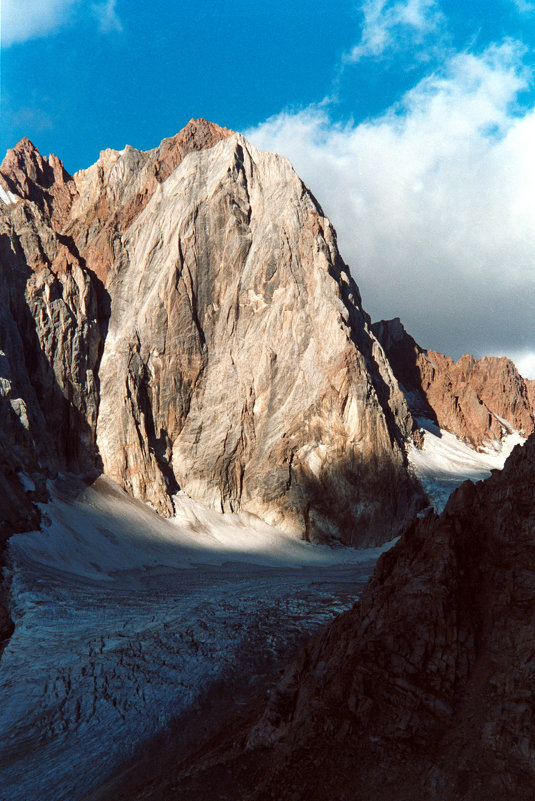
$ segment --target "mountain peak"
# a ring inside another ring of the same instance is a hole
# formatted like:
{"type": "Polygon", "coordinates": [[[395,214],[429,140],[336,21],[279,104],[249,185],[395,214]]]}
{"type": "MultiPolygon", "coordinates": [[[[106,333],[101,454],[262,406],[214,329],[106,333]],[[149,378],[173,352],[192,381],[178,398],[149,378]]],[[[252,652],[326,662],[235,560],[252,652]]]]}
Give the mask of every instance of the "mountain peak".
{"type": "Polygon", "coordinates": [[[158,147],[146,151],[142,151],[127,145],[123,151],[108,149],[101,151],[98,163],[77,173],[74,180],[83,200],[80,204],[74,204],[71,214],[71,232],[80,232],[90,225],[92,233],[93,245],[86,255],[88,265],[105,283],[108,279],[112,258],[115,228],[122,233],[128,229],[147,205],[157,188],[168,179],[188,154],[208,149],[235,133],[230,130],[201,118],[190,120],[185,127],[173,136],[164,138],[158,147]]]}
{"type": "MultiPolygon", "coordinates": [[[[60,333],[46,341],[61,366],[78,363],[76,376],[98,369],[98,401],[86,398],[85,385],[66,390],[65,398],[75,396],[95,446],[105,473],[164,514],[173,514],[171,495],[178,489],[219,511],[245,511],[310,540],[340,539],[359,546],[394,537],[423,500],[412,475],[407,471],[403,444],[414,426],[403,397],[369,331],[358,290],[338,252],[334,230],[287,161],[270,153],[251,152],[248,143],[229,130],[203,119],[193,119],[175,135],[145,153],[129,146],[120,151],[104,151],[98,162],[66,183],[54,177],[52,165],[33,150],[14,153],[11,180],[18,180],[45,244],[29,247],[25,259],[35,273],[45,263],[56,280],[70,281],[70,264],[77,264],[93,288],[79,303],[89,321],[97,319],[102,298],[102,331],[114,334],[96,347],[73,335],[61,351],[57,346],[65,323],[58,318],[60,333]],[[371,502],[370,487],[378,488],[371,502]]],[[[35,301],[36,314],[41,315],[40,298],[35,301]]]]}
{"type": "Polygon", "coordinates": [[[38,149],[31,141],[28,137],[22,137],[20,141],[11,149],[17,152],[39,152],[38,149]]]}
{"type": "Polygon", "coordinates": [[[23,137],[13,148],[7,150],[6,154],[0,166],[0,170],[5,177],[9,177],[10,173],[14,179],[19,172],[25,171],[30,178],[38,172],[43,172],[47,163],[40,153],[38,149],[27,137],[23,137]]]}
{"type": "Polygon", "coordinates": [[[65,169],[60,159],[51,153],[48,159],[44,158],[29,138],[23,137],[13,148],[8,150],[0,167],[0,175],[11,191],[21,197],[39,202],[41,198],[43,190],[48,191],[55,183],[65,184],[72,179],[65,169]]]}
{"type": "Polygon", "coordinates": [[[214,147],[218,142],[235,134],[232,130],[222,127],[203,118],[195,119],[191,118],[185,127],[172,137],[163,139],[158,149],[158,154],[154,164],[154,174],[159,184],[164,182],[188,153],[214,147]]]}
{"type": "Polygon", "coordinates": [[[213,134],[219,134],[223,138],[232,135],[237,132],[201,117],[198,118],[191,118],[181,131],[184,132],[188,130],[198,132],[204,131],[205,132],[210,132],[213,134]]]}
{"type": "Polygon", "coordinates": [[[0,168],[0,185],[12,203],[17,199],[30,200],[49,216],[54,227],[61,228],[68,215],[76,191],[72,177],[65,169],[60,159],[52,153],[48,158],[43,157],[36,146],[27,137],[23,137],[12,149],[8,150],[0,168]]]}

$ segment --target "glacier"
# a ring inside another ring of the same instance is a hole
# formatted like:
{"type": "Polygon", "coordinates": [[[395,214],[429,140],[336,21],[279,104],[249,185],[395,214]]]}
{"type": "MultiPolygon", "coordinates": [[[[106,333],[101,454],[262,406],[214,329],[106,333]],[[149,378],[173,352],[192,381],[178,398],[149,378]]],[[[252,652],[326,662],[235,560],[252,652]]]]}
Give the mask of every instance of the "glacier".
{"type": "Polygon", "coordinates": [[[141,745],[199,703],[209,689],[241,674],[247,682],[268,661],[279,662],[298,640],[351,606],[385,547],[365,551],[317,546],[293,539],[251,516],[217,514],[180,495],[175,498],[176,518],[167,521],[102,476],[90,487],[67,475],[50,486],[52,500],[43,507],[43,530],[17,535],[9,543],[9,568],[15,631],[0,660],[0,767],[2,801],[77,801],[130,761],[141,745]]]}

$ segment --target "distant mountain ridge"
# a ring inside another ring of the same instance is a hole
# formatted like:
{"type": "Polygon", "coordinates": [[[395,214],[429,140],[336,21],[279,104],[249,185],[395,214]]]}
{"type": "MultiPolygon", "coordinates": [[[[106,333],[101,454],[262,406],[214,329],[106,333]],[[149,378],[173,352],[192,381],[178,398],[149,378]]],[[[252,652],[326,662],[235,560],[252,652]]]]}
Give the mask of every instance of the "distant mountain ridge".
{"type": "Polygon", "coordinates": [[[422,348],[406,331],[399,318],[374,323],[371,328],[381,343],[414,415],[431,418],[440,428],[448,431],[477,448],[493,440],[499,440],[509,433],[509,427],[527,436],[535,430],[535,382],[524,379],[510,359],[503,357],[485,357],[478,359],[466,354],[456,361],[440,353],[422,348]]]}

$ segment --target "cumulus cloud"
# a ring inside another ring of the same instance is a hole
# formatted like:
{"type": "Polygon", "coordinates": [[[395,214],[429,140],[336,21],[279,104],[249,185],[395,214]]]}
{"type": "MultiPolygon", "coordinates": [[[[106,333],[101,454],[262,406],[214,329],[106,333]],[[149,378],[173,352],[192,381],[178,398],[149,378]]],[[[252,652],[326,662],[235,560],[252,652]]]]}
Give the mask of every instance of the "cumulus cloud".
{"type": "MultiPolygon", "coordinates": [[[[366,0],[361,8],[364,18],[360,42],[351,49],[345,60],[354,63],[366,57],[377,57],[392,49],[397,49],[409,41],[413,44],[422,42],[431,33],[437,32],[445,23],[445,18],[435,0],[406,0],[393,3],[389,0],[366,0]]],[[[521,3],[526,0],[516,0],[521,3]]]]}
{"type": "Polygon", "coordinates": [[[312,107],[297,113],[282,113],[246,133],[256,146],[287,155],[321,202],[338,231],[340,249],[362,291],[364,304],[374,319],[399,316],[421,345],[457,356],[462,353],[515,355],[533,373],[535,340],[535,109],[519,110],[516,105],[518,93],[527,86],[529,75],[522,65],[523,46],[507,40],[476,55],[467,53],[454,55],[440,72],[425,78],[404,96],[402,102],[380,117],[357,124],[333,123],[325,107],[312,107]]]}
{"type": "Polygon", "coordinates": [[[109,33],[115,31],[120,32],[122,28],[121,23],[116,11],[116,0],[111,0],[91,6],[78,0],[2,0],[1,37],[3,46],[8,46],[51,34],[63,27],[73,22],[76,14],[85,9],[91,10],[98,23],[101,33],[109,33]]]}

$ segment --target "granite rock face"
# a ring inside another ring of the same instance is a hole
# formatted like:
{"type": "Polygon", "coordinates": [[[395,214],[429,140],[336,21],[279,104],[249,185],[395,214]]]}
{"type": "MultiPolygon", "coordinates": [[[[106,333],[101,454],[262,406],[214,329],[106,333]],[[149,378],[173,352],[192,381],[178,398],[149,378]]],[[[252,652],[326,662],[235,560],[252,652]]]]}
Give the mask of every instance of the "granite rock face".
{"type": "Polygon", "coordinates": [[[441,427],[477,448],[491,440],[499,440],[510,431],[503,420],[511,427],[527,436],[535,430],[535,400],[532,384],[521,376],[512,361],[504,357],[485,357],[478,359],[464,354],[457,362],[441,353],[421,348],[402,326],[399,318],[372,324],[373,331],[383,346],[397,379],[403,388],[413,414],[430,418],[441,427]]]}
{"type": "Polygon", "coordinates": [[[356,287],[338,253],[334,232],[318,205],[284,158],[254,150],[240,135],[232,135],[209,149],[187,156],[164,183],[160,185],[122,239],[122,262],[115,265],[107,284],[112,309],[101,369],[101,411],[98,424],[98,445],[107,474],[164,513],[171,511],[170,494],[179,486],[189,495],[221,511],[247,510],[276,525],[311,539],[339,538],[356,546],[392,536],[414,503],[414,489],[404,467],[403,440],[411,435],[412,419],[382,351],[370,331],[356,287]]]}
{"type": "Polygon", "coordinates": [[[444,512],[413,523],[393,550],[381,557],[376,572],[358,604],[331,624],[301,655],[273,695],[261,720],[249,734],[249,748],[259,748],[265,769],[255,776],[256,788],[246,797],[257,799],[341,799],[387,801],[417,799],[439,801],[504,801],[508,799],[532,799],[535,794],[535,665],[533,648],[535,625],[535,437],[531,435],[524,447],[516,446],[503,471],[476,485],[467,482],[453,494],[444,512]]]}
{"type": "Polygon", "coordinates": [[[0,373],[1,438],[3,454],[0,472],[3,485],[0,535],[33,527],[40,517],[33,501],[45,498],[44,480],[59,468],[83,471],[97,467],[96,431],[99,397],[97,376],[105,329],[102,311],[105,307],[99,282],[86,268],[69,239],[59,233],[59,219],[67,214],[73,194],[73,182],[55,156],[45,160],[28,140],[22,140],[6,157],[0,168],[0,185],[3,189],[0,204],[0,373]]]}
{"type": "Polygon", "coordinates": [[[171,497],[178,488],[215,509],[249,511],[297,535],[316,540],[334,537],[359,546],[387,540],[395,535],[420,502],[420,492],[407,470],[404,445],[416,429],[403,395],[361,305],[359,292],[337,250],[335,233],[317,203],[284,158],[257,151],[239,135],[199,119],[152,151],[104,151],[94,166],[71,177],[54,155],[45,160],[27,139],[8,153],[0,168],[1,270],[6,289],[2,302],[2,348],[8,373],[1,392],[16,422],[5,426],[9,440],[29,461],[26,472],[100,469],[165,515],[173,513],[171,497]]]}
{"type": "Polygon", "coordinates": [[[145,207],[158,187],[170,176],[186,155],[210,148],[234,132],[204,120],[190,120],[186,127],[173,137],[163,140],[159,147],[144,152],[128,146],[122,151],[108,149],[101,152],[99,160],[89,168],[76,173],[74,180],[76,189],[69,218],[64,225],[65,233],[71,236],[90,270],[106,284],[127,257],[123,250],[122,237],[145,207]]]}
{"type": "Polygon", "coordinates": [[[2,395],[9,400],[10,414],[18,417],[25,438],[31,441],[34,455],[40,466],[53,468],[59,465],[75,470],[88,469],[97,459],[95,440],[99,396],[97,375],[105,330],[98,307],[100,291],[99,283],[50,225],[48,219],[35,203],[23,201],[0,207],[0,274],[2,281],[0,325],[0,348],[2,352],[2,395]]]}

